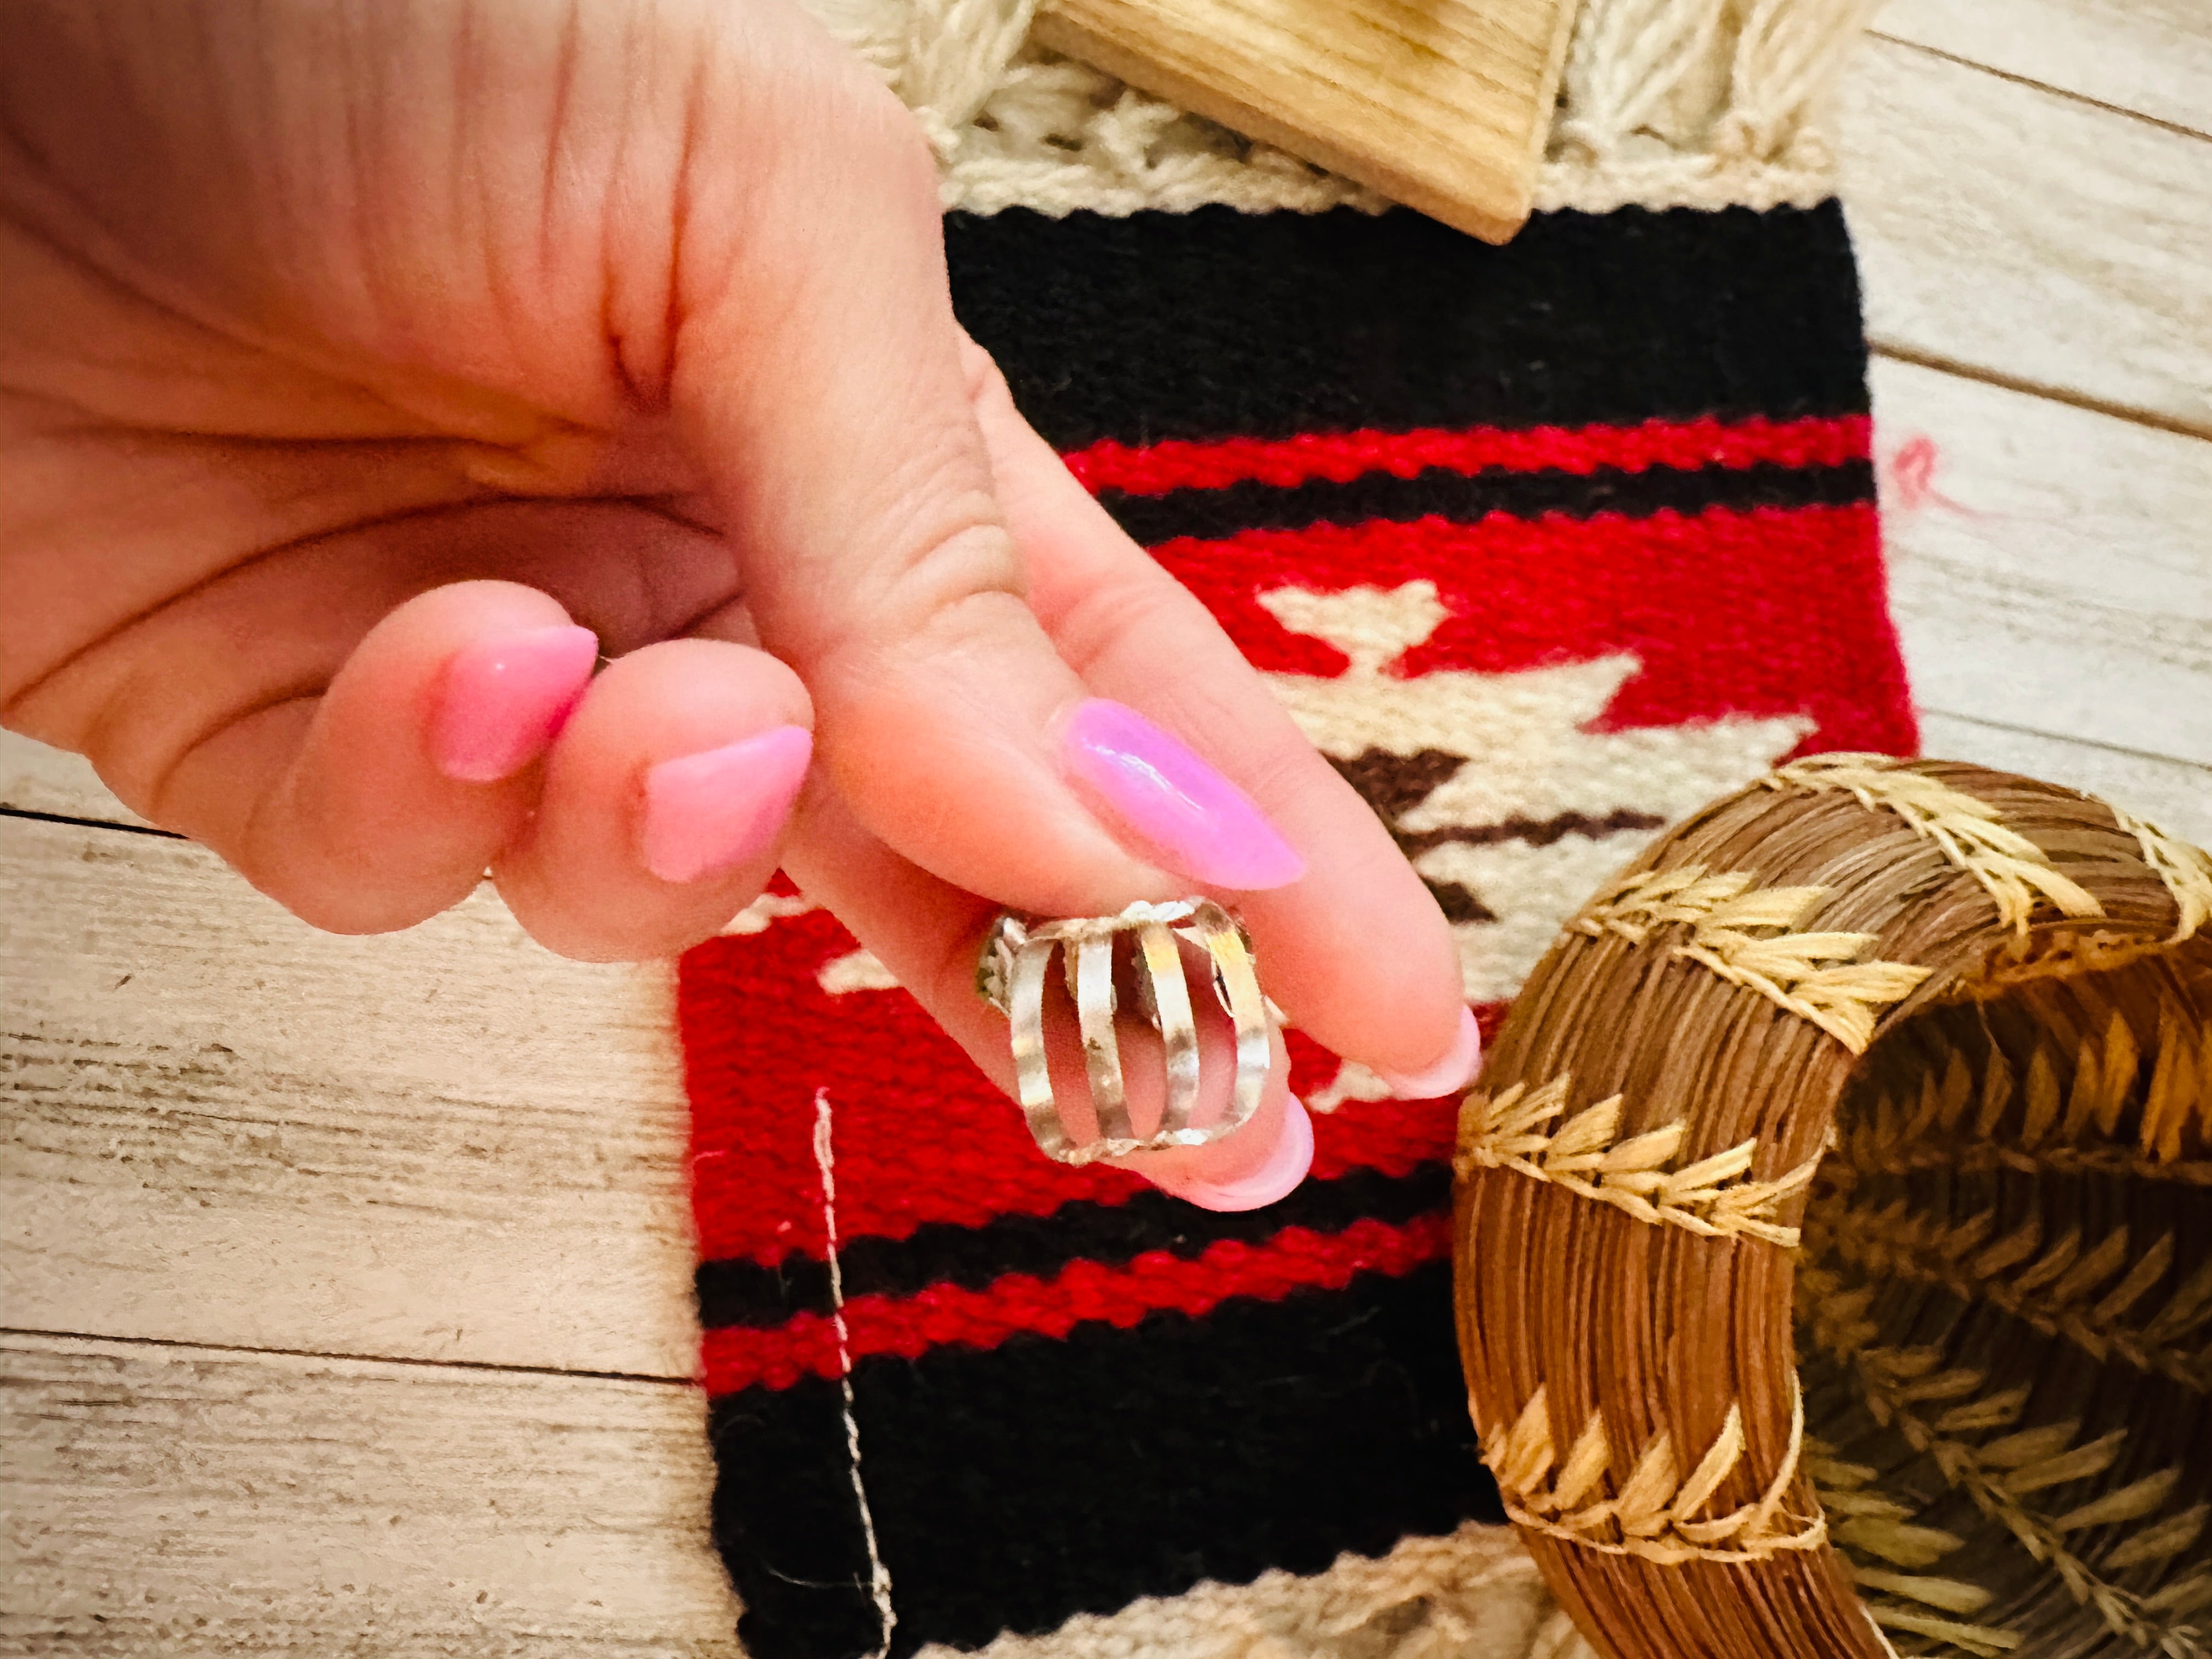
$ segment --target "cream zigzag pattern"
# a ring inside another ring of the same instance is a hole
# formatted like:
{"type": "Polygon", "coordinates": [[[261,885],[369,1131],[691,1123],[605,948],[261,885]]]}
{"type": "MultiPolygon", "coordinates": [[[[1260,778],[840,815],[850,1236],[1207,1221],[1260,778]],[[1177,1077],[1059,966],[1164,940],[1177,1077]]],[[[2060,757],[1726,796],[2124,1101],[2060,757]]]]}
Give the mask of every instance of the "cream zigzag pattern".
{"type": "Polygon", "coordinates": [[[1616,1095],[1582,1110],[1547,1134],[1537,1127],[1564,1112],[1571,1080],[1564,1074],[1532,1091],[1516,1083],[1493,1097],[1477,1090],[1462,1103],[1455,1170],[1462,1180],[1475,1168],[1509,1169],[1613,1207],[1642,1222],[1677,1226],[1706,1238],[1749,1236],[1789,1249],[1798,1245],[1800,1230],[1774,1222],[1775,1208],[1784,1198],[1810,1183],[1820,1160],[1817,1156],[1771,1182],[1746,1181],[1759,1144],[1755,1138],[1674,1170],[1666,1170],[1689,1128],[1686,1120],[1623,1139],[1619,1136],[1623,1098],[1616,1095]]]}
{"type": "MultiPolygon", "coordinates": [[[[1567,925],[1567,930],[1597,938],[1608,932],[1640,945],[1662,925],[1701,922],[1719,908],[1743,897],[1758,878],[1747,872],[1709,873],[1703,866],[1693,864],[1629,874],[1616,878],[1567,925]]],[[[1818,895],[1819,889],[1774,889],[1768,891],[1787,902],[1818,895]]]]}
{"type": "Polygon", "coordinates": [[[1747,1447],[1739,1407],[1731,1407],[1722,1430],[1686,1478],[1680,1471],[1670,1431],[1662,1430],[1645,1444],[1627,1479],[1612,1497],[1597,1497],[1612,1466],[1611,1443],[1601,1412],[1592,1412],[1560,1466],[1552,1433],[1547,1388],[1539,1387],[1514,1425],[1485,1456],[1500,1486],[1509,1518],[1526,1528],[1605,1553],[1633,1556],[1668,1565],[1691,1560],[1736,1563],[1760,1560],[1779,1551],[1816,1548],[1826,1540],[1825,1518],[1789,1516],[1781,1506],[1796,1471],[1803,1441],[1802,1400],[1795,1404],[1790,1443],[1778,1472],[1758,1500],[1719,1516],[1699,1520],[1698,1515],[1742,1459],[1747,1447]]]}
{"type": "Polygon", "coordinates": [[[1693,865],[1620,878],[1567,927],[1591,937],[1610,932],[1640,945],[1663,924],[1690,926],[1691,941],[1675,949],[1674,956],[1698,963],[1729,982],[1747,988],[1827,1033],[1856,1054],[1871,1042],[1880,1009],[1908,996],[1933,970],[1898,962],[1856,960],[1879,940],[1875,934],[1795,932],[1827,891],[1821,887],[1754,888],[1755,877],[1744,872],[1711,873],[1693,865]]]}
{"type": "Polygon", "coordinates": [[[2106,803],[2121,829],[2136,837],[2146,863],[2156,872],[2176,903],[2179,913],[2178,928],[2168,942],[2176,943],[2190,939],[2212,915],[2212,854],[2177,839],[2153,823],[2106,803]]]}
{"type": "Polygon", "coordinates": [[[2160,1374],[2199,1393],[2212,1390],[2212,1259],[2202,1264],[2147,1320],[2126,1317],[2171,1271],[2175,1255],[2175,1236],[2169,1231],[2138,1255],[2131,1252],[2129,1227],[2119,1224],[2085,1251],[2081,1229],[2075,1224],[2045,1248],[2042,1219],[2035,1215],[1997,1238],[1998,1214],[1994,1207],[1953,1224],[1899,1200],[1881,1206],[1822,1206],[1807,1221],[1823,1249],[1867,1277],[1941,1286],[1960,1298],[1996,1306],[2047,1335],[2059,1335],[2100,1361],[2112,1355],[2142,1370],[2160,1374]]]}
{"type": "Polygon", "coordinates": [[[1876,754],[1844,753],[1818,756],[1779,769],[1763,781],[1771,789],[1845,790],[1869,810],[1886,810],[1899,816],[1916,834],[1936,843],[1951,863],[1973,876],[1995,901],[2001,920],[2024,933],[2039,895],[2069,917],[2097,917],[2105,914],[2100,901],[2052,866],[2047,854],[2030,839],[2002,824],[1996,807],[1926,774],[1905,769],[1894,757],[1876,754]]]}
{"type": "MultiPolygon", "coordinates": [[[[1943,1369],[1942,1349],[1882,1347],[1868,1311],[1877,1286],[1848,1286],[1832,1269],[1801,1269],[1795,1289],[1798,1322],[1813,1346],[1844,1362],[1864,1407],[1877,1425],[1895,1429],[1912,1451],[1928,1455],[1947,1483],[2057,1575],[2078,1605],[2094,1607],[2111,1631],[2169,1659],[2210,1659],[2201,1629],[2185,1620],[2212,1603],[2212,1568],[2202,1568],[2147,1596],[2123,1589],[2102,1575],[2179,1555],[2197,1543],[2212,1508],[2201,1502],[2154,1521],[2104,1553],[2094,1569],[2075,1552],[2068,1537],[2095,1528],[2146,1519],[2166,1504],[2181,1480],[2179,1468],[2160,1470],[2054,1516],[2025,1502],[2033,1493],[2102,1474],[2119,1457],[2125,1430],[2083,1442],[2078,1419],[2018,1428],[2032,1389],[2027,1384],[1991,1391],[1986,1372],[1963,1367],[1943,1369]]],[[[1970,1653],[1983,1650],[1945,1636],[1970,1653]]],[[[1936,1551],[1940,1537],[1922,1540],[1936,1551]]]]}
{"type": "Polygon", "coordinates": [[[1871,1488],[1879,1471],[1871,1467],[1844,1461],[1822,1442],[1808,1437],[1805,1465],[1814,1494],[1831,1519],[1831,1540],[1843,1553],[1858,1587],[1869,1613],[1879,1627],[1933,1639],[1980,1659],[1993,1659],[2019,1646],[2022,1638],[2014,1632],[1963,1622],[1964,1616],[1981,1612],[1995,1598],[1978,1584],[1930,1574],[1924,1571],[1965,1546],[1965,1540],[1948,1530],[1917,1524],[1918,1510],[1871,1488]]]}
{"type": "Polygon", "coordinates": [[[1881,1094],[1869,1109],[1848,1115],[1839,1138],[1839,1174],[1905,1174],[1936,1168],[1974,1171],[2008,1167],[2028,1173],[2100,1173],[2212,1187],[2212,1161],[2184,1159],[2185,1132],[2193,1115],[2203,1143],[2212,1139],[2212,1029],[2193,1038],[2178,1017],[2162,1019],[2148,1086],[2137,1094],[2142,1054],[2128,1021],[2116,1012],[2101,1037],[2083,1037],[2076,1049],[2070,1082],[2062,1086],[2051,1048],[2036,1050],[2023,1083],[1999,1054],[1990,1054],[1978,1082],[1964,1054],[1954,1052],[1942,1078],[1923,1074],[1917,1100],[1881,1094]],[[2135,1147],[2114,1139],[2125,1109],[2140,1097],[2143,1108],[2135,1147]]]}
{"type": "Polygon", "coordinates": [[[2078,1605],[2094,1608],[2112,1632],[2170,1659],[2208,1659],[2203,1633],[2186,1619],[2212,1601],[2212,1570],[2200,1571],[2147,1595],[2120,1588],[2103,1574],[2173,1556],[2192,1547],[2203,1529],[2209,1506],[2200,1503],[2135,1533],[2093,1567],[2072,1549],[2069,1534],[2147,1518],[2165,1506],[2182,1477],[2179,1468],[2160,1470],[2053,1516],[2024,1500],[2034,1493],[2103,1474],[2117,1461],[2127,1434],[2122,1429],[2085,1442],[2078,1419],[2017,1428],[2031,1390],[2027,1385],[1989,1392],[1985,1373],[1965,1368],[1942,1370],[1940,1349],[1866,1348],[1847,1357],[1863,1402],[1878,1425],[1894,1428],[1911,1448],[1929,1457],[1947,1482],[2057,1574],[2078,1605]],[[1979,1437],[1999,1429],[2012,1431],[1994,1440],[1979,1437]]]}

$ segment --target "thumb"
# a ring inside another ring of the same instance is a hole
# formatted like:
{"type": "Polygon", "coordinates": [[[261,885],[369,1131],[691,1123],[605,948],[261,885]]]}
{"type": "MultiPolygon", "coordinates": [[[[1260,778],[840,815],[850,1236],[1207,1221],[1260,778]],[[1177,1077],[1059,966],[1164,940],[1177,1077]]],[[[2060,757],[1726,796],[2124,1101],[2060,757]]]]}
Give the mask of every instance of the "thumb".
{"type": "MultiPolygon", "coordinates": [[[[996,372],[958,329],[949,302],[934,166],[908,113],[824,40],[810,67],[836,94],[787,88],[773,150],[747,138],[759,101],[704,137],[685,223],[732,231],[685,249],[672,395],[689,441],[713,477],[763,644],[799,672],[817,709],[817,759],[863,824],[908,860],[960,888],[1045,915],[1103,914],[1139,897],[1205,885],[1265,887],[1295,878],[1301,863],[1278,836],[1256,863],[1178,860],[1108,802],[1103,817],[1070,781],[1068,725],[1085,711],[1086,691],[1026,604],[1024,563],[1001,517],[975,404],[996,372]],[[746,157],[742,200],[731,192],[746,157]]],[[[1187,763],[1194,787],[1237,793],[1188,751],[1171,747],[1166,769],[1187,763]]]]}

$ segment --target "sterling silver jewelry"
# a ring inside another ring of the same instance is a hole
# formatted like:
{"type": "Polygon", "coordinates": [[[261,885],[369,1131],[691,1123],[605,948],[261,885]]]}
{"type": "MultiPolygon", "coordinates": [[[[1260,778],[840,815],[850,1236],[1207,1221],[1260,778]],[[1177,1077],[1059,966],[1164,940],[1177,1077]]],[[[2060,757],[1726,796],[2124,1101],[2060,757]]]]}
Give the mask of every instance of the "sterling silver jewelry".
{"type": "Polygon", "coordinates": [[[1134,1152],[1206,1145],[1226,1136],[1247,1121],[1258,1106],[1270,1066],[1277,1016],[1259,986],[1249,938],[1238,918],[1212,900],[1195,898],[1162,903],[1135,902],[1117,915],[1039,921],[1002,913],[988,934],[978,964],[977,991],[1009,1020],[1019,1102],[1034,1139],[1048,1157],[1073,1165],[1134,1152]],[[1167,1085],[1164,1110],[1154,1133],[1138,1137],[1131,1125],[1115,1025],[1116,956],[1127,939],[1140,1013],[1163,1039],[1167,1085]],[[1188,1125],[1200,1093],[1200,1055],[1180,939],[1201,947],[1211,961],[1212,994],[1234,1024],[1237,1066],[1231,1105],[1220,1121],[1200,1128],[1188,1125]],[[1075,1006],[1097,1134],[1080,1144],[1069,1138],[1054,1101],[1046,1051],[1043,1011],[1049,963],[1060,951],[1067,990],[1075,1006]]]}

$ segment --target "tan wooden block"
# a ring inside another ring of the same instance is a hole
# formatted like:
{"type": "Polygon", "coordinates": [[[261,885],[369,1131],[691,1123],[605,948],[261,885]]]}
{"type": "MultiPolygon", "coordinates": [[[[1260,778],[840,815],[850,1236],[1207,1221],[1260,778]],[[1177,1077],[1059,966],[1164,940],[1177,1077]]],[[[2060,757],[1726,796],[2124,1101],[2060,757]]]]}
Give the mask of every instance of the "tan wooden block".
{"type": "Polygon", "coordinates": [[[1463,231],[1497,243],[1510,237],[1529,214],[1535,171],[1550,124],[1573,9],[1570,0],[1054,0],[1038,14],[1034,33],[1045,46],[1091,63],[1142,88],[1352,179],[1463,231]]]}

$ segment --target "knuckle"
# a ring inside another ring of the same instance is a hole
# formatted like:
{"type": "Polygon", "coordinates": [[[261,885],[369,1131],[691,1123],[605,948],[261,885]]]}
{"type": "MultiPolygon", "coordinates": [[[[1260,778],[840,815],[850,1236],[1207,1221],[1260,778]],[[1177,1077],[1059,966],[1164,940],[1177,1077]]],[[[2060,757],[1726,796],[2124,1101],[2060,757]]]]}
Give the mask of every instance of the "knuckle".
{"type": "Polygon", "coordinates": [[[1114,653],[1172,635],[1180,592],[1164,580],[1124,580],[1100,583],[1083,592],[1052,618],[1054,638],[1060,655],[1080,678],[1091,678],[1114,653]]]}
{"type": "Polygon", "coordinates": [[[799,622],[817,630],[815,637],[793,641],[787,630],[779,635],[815,661],[908,645],[932,652],[957,648],[965,636],[1003,630],[1005,605],[1025,605],[1026,580],[1020,556],[988,489],[948,482],[941,477],[894,493],[876,523],[890,526],[877,548],[864,556],[860,571],[827,569],[821,579],[842,584],[835,605],[813,605],[799,622]]]}
{"type": "Polygon", "coordinates": [[[957,349],[968,399],[976,409],[1014,410],[1012,391],[991,353],[974,340],[963,328],[957,331],[957,349]]]}

